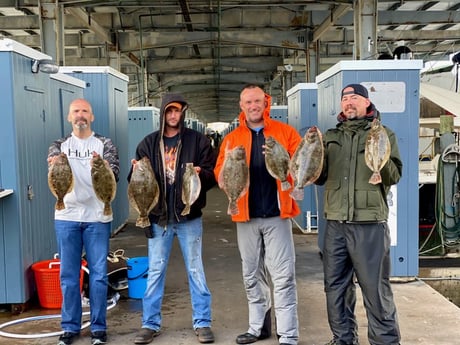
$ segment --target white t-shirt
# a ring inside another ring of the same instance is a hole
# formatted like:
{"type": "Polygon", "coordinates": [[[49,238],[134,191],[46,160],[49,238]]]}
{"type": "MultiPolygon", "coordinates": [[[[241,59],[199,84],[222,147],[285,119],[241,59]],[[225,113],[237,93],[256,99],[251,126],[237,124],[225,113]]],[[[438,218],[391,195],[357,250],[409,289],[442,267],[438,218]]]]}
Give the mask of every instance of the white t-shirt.
{"type": "Polygon", "coordinates": [[[113,220],[113,215],[103,215],[104,203],[97,198],[92,185],[91,170],[90,162],[93,157],[92,152],[97,152],[102,158],[104,151],[104,143],[99,138],[95,137],[93,133],[90,137],[83,139],[78,138],[72,134],[66,140],[61,143],[61,151],[67,155],[73,173],[74,187],[72,191],[64,196],[65,209],[61,210],[55,210],[55,220],[61,220],[83,222],[109,222],[113,220]]]}

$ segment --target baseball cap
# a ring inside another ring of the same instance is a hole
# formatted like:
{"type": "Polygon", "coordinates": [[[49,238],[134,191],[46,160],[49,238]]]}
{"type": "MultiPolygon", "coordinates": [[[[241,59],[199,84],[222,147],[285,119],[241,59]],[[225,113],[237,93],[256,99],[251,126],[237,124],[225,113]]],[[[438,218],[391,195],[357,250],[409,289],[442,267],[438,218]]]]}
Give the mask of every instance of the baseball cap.
{"type": "Polygon", "coordinates": [[[360,84],[349,84],[342,89],[341,97],[343,97],[345,95],[356,94],[366,98],[369,98],[368,92],[367,88],[360,84]],[[349,89],[347,88],[351,88],[354,90],[347,90],[346,92],[343,90],[349,89]]]}
{"type": "Polygon", "coordinates": [[[171,102],[166,105],[165,110],[169,108],[170,107],[175,107],[179,109],[180,110],[182,110],[183,106],[181,103],[177,102],[171,102]]]}

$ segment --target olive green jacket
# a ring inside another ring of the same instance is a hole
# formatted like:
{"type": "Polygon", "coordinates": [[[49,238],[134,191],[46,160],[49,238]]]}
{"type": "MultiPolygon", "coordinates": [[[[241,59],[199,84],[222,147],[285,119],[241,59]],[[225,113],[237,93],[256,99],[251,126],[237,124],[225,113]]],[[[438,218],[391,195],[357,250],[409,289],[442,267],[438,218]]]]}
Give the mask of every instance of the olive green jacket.
{"type": "Polygon", "coordinates": [[[325,150],[324,163],[322,173],[315,183],[320,185],[325,184],[324,199],[324,215],[327,220],[362,222],[386,221],[388,217],[388,210],[387,195],[391,186],[400,180],[402,172],[402,162],[400,158],[396,137],[393,131],[385,126],[391,145],[390,159],[381,170],[382,183],[375,185],[368,182],[373,172],[366,166],[364,153],[367,135],[371,127],[371,123],[374,117],[379,118],[379,113],[374,108],[374,113],[363,119],[345,120],[339,114],[339,122],[335,128],[327,130],[323,138],[325,150]]]}

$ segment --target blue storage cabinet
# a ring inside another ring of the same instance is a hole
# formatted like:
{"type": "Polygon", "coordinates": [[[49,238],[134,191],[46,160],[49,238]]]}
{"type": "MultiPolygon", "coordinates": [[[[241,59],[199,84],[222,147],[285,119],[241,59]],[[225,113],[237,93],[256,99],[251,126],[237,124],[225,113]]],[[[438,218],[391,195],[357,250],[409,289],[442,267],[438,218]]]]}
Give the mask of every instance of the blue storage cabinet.
{"type": "Polygon", "coordinates": [[[286,105],[272,105],[270,109],[270,117],[273,119],[280,121],[284,123],[288,123],[288,106],[286,105]]]}
{"type": "MultiPolygon", "coordinates": [[[[288,110],[287,108],[288,123],[295,128],[296,128],[300,135],[304,136],[308,128],[318,123],[318,109],[317,105],[318,97],[318,91],[317,84],[313,83],[299,83],[287,91],[288,110]]],[[[304,188],[304,199],[297,201],[301,210],[301,214],[294,219],[304,232],[316,232],[318,227],[318,187],[315,185],[311,185],[304,188]]]]}
{"type": "Polygon", "coordinates": [[[130,158],[135,158],[135,152],[138,145],[141,140],[147,135],[159,129],[160,122],[159,117],[160,112],[158,108],[154,107],[128,107],[128,139],[129,147],[128,154],[130,158]]]}
{"type": "MultiPolygon", "coordinates": [[[[380,112],[383,124],[389,126],[396,134],[403,165],[403,174],[399,183],[392,187],[389,197],[390,214],[389,220],[392,242],[391,248],[392,268],[392,276],[414,276],[418,274],[418,215],[419,211],[418,174],[418,147],[420,70],[423,66],[422,60],[363,60],[359,61],[341,61],[315,78],[318,86],[319,126],[322,131],[335,126],[337,122],[336,116],[340,111],[340,97],[342,88],[351,83],[359,83],[368,88],[370,98],[380,112]]],[[[324,227],[322,194],[321,190],[320,198],[319,247],[322,248],[324,227]]]]}
{"type": "Polygon", "coordinates": [[[0,109],[2,109],[2,124],[0,128],[1,143],[0,148],[0,187],[8,190],[13,193],[0,198],[0,304],[21,305],[30,299],[36,290],[33,273],[30,267],[35,262],[52,258],[57,249],[54,230],[54,209],[55,199],[49,190],[47,180],[48,169],[46,157],[50,143],[61,136],[63,123],[58,110],[58,105],[50,102],[52,83],[49,75],[41,72],[32,73],[31,68],[33,60],[51,59],[51,57],[9,39],[0,39],[0,109]]]}
{"type": "Polygon", "coordinates": [[[117,184],[117,193],[115,199],[112,204],[113,214],[112,231],[116,231],[125,226],[129,215],[129,207],[127,195],[127,177],[130,167],[130,158],[128,155],[128,93],[127,88],[129,80],[127,76],[108,66],[63,66],[59,71],[86,82],[86,87],[84,91],[84,98],[91,103],[95,119],[92,125],[94,131],[111,139],[118,148],[120,163],[120,171],[119,180],[117,184]]]}

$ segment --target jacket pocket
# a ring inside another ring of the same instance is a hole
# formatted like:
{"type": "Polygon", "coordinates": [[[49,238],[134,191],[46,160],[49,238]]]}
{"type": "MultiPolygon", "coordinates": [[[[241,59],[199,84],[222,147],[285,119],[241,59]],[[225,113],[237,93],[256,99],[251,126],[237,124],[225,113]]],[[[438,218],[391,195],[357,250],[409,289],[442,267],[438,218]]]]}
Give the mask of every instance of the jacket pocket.
{"type": "Polygon", "coordinates": [[[355,205],[356,209],[375,209],[380,207],[381,201],[381,193],[375,190],[357,190],[355,196],[355,205]]]}
{"type": "Polygon", "coordinates": [[[325,185],[325,207],[329,209],[333,209],[336,210],[340,209],[342,206],[342,194],[340,188],[341,184],[340,180],[335,180],[328,179],[325,185]]]}

